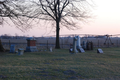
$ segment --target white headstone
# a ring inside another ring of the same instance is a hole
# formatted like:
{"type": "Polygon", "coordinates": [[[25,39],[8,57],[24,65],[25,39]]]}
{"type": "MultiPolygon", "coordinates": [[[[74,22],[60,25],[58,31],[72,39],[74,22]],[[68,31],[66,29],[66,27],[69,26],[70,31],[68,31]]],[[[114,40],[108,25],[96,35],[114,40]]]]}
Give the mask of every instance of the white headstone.
{"type": "Polygon", "coordinates": [[[97,53],[99,53],[103,54],[103,50],[99,48],[98,50],[97,48],[97,53]]]}
{"type": "Polygon", "coordinates": [[[87,42],[83,41],[83,46],[82,44],[83,49],[87,50],[86,49],[86,46],[87,48],[86,43],[87,42]]]}
{"type": "Polygon", "coordinates": [[[78,51],[81,53],[85,52],[81,45],[81,41],[79,36],[75,36],[77,37],[77,42],[76,46],[78,51]]]}
{"type": "Polygon", "coordinates": [[[11,45],[10,48],[10,53],[14,53],[15,51],[15,45],[11,45]]]}
{"type": "Polygon", "coordinates": [[[49,50],[50,50],[51,53],[52,51],[52,47],[51,46],[49,50]]]}
{"type": "Polygon", "coordinates": [[[24,49],[20,48],[18,50],[18,55],[23,55],[24,51],[24,49]]]}
{"type": "Polygon", "coordinates": [[[81,44],[80,37],[79,36],[75,36],[77,37],[77,45],[76,43],[77,48],[81,48],[81,44]]]}
{"type": "Polygon", "coordinates": [[[77,37],[74,37],[73,40],[73,53],[77,53],[76,45],[77,37]]]}
{"type": "Polygon", "coordinates": [[[79,36],[75,36],[73,39],[73,48],[70,48],[69,51],[70,52],[74,53],[73,54],[78,52],[79,51],[81,53],[85,52],[83,48],[82,49],[81,45],[80,41],[81,43],[80,38],[79,36]]]}

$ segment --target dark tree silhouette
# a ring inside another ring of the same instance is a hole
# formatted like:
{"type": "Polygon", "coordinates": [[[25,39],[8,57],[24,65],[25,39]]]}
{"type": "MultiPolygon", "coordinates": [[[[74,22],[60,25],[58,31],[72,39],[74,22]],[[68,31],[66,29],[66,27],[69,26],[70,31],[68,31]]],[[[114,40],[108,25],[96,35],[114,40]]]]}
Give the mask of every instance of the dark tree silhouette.
{"type": "Polygon", "coordinates": [[[0,3],[0,23],[3,24],[4,18],[9,17],[11,19],[13,17],[17,17],[18,16],[16,12],[15,13],[15,8],[14,10],[15,5],[13,5],[13,1],[7,0],[1,0],[0,3]],[[12,6],[11,7],[11,5],[12,5],[12,6]]]}
{"type": "Polygon", "coordinates": [[[27,23],[30,22],[28,18],[30,17],[24,15],[27,14],[28,16],[29,11],[32,11],[28,9],[30,8],[27,8],[31,5],[27,6],[28,3],[26,2],[29,0],[0,0],[0,25],[1,25],[5,22],[9,24],[12,24],[8,22],[10,22],[10,20],[14,23],[16,27],[23,31],[26,31],[29,27],[30,29],[30,25],[27,23]]]}
{"type": "Polygon", "coordinates": [[[0,41],[0,52],[4,52],[5,50],[2,45],[1,40],[0,41]]]}
{"type": "Polygon", "coordinates": [[[86,19],[91,17],[89,13],[89,9],[90,9],[88,5],[90,5],[89,2],[88,2],[85,0],[38,0],[40,1],[36,3],[39,7],[40,11],[39,9],[40,13],[39,11],[40,14],[39,14],[42,19],[49,20],[54,20],[52,21],[56,22],[56,44],[55,48],[60,48],[59,39],[59,35],[60,27],[63,26],[64,26],[69,29],[75,29],[80,27],[80,26],[75,24],[79,21],[79,23],[82,21],[86,21],[86,19]]]}

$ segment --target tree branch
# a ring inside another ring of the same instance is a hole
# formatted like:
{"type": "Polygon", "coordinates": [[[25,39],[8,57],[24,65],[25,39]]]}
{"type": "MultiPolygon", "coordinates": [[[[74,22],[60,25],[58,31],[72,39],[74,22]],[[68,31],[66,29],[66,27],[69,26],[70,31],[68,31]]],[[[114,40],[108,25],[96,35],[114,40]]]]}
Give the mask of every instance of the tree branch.
{"type": "Polygon", "coordinates": [[[45,10],[45,6],[42,2],[42,0],[39,0],[41,4],[43,10],[50,16],[55,20],[57,19],[53,18],[55,17],[51,15],[51,12],[50,14],[46,8],[45,10]]]}

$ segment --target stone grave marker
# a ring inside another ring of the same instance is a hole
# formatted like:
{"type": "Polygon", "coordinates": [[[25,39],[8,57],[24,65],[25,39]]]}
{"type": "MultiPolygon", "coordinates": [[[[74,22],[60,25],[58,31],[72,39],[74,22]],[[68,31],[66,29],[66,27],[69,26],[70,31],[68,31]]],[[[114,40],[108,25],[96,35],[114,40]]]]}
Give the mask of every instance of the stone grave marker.
{"type": "Polygon", "coordinates": [[[73,40],[73,55],[75,53],[76,54],[77,53],[76,44],[78,38],[76,37],[74,37],[73,40]]]}
{"type": "Polygon", "coordinates": [[[52,52],[52,47],[50,47],[49,51],[52,52]]]}
{"type": "Polygon", "coordinates": [[[85,51],[87,47],[87,46],[85,41],[83,41],[83,45],[82,46],[85,51]]]}
{"type": "Polygon", "coordinates": [[[81,45],[80,37],[79,36],[75,36],[73,39],[73,48],[70,48],[69,51],[70,52],[73,54],[75,54],[79,52],[81,53],[85,52],[81,45]]]}
{"type": "Polygon", "coordinates": [[[14,53],[15,51],[15,45],[12,44],[10,47],[10,53],[14,53]]]}
{"type": "Polygon", "coordinates": [[[99,53],[103,54],[103,50],[99,48],[98,50],[97,48],[97,53],[99,53]]]}
{"type": "Polygon", "coordinates": [[[24,49],[20,48],[18,50],[18,55],[23,55],[24,51],[24,49]]]}
{"type": "Polygon", "coordinates": [[[81,45],[81,40],[79,36],[75,36],[77,37],[77,41],[76,46],[77,50],[81,53],[85,52],[81,45]]]}
{"type": "Polygon", "coordinates": [[[38,51],[36,45],[36,39],[35,39],[32,37],[28,38],[27,39],[27,43],[26,52],[37,52],[38,51]]]}

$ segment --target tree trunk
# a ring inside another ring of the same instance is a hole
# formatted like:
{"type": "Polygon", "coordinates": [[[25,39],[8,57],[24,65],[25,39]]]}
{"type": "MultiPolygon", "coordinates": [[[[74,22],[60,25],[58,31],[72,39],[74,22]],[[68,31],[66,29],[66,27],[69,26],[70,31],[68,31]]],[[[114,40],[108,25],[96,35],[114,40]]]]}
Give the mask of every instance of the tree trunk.
{"type": "Polygon", "coordinates": [[[5,52],[5,48],[4,50],[1,40],[0,41],[0,52],[5,52]]]}
{"type": "Polygon", "coordinates": [[[60,49],[59,36],[59,29],[60,31],[59,24],[59,20],[56,20],[56,44],[55,48],[58,49],[60,49]]]}

